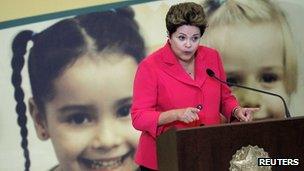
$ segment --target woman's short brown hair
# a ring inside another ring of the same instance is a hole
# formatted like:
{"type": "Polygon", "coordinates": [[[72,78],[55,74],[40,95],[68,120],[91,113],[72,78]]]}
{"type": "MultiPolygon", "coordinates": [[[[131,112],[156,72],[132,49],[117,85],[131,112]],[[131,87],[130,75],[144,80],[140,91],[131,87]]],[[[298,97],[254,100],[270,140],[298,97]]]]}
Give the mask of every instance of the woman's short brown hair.
{"type": "Polygon", "coordinates": [[[166,16],[166,26],[169,36],[170,36],[175,32],[177,28],[183,25],[186,25],[197,26],[200,30],[202,36],[204,32],[206,27],[206,23],[205,14],[202,6],[198,4],[191,2],[187,2],[185,3],[181,3],[171,6],[166,16]]]}

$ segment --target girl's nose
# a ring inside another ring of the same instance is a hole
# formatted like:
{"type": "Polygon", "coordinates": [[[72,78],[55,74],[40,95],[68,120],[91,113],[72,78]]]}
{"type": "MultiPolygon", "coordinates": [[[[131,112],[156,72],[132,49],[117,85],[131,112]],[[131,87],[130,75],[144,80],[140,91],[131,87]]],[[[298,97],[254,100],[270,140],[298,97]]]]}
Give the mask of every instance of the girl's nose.
{"type": "Polygon", "coordinates": [[[258,92],[254,92],[249,90],[243,89],[245,90],[241,90],[238,94],[239,98],[239,101],[242,107],[246,107],[259,108],[261,107],[261,103],[263,103],[262,101],[262,97],[260,93],[258,92]]]}
{"type": "Polygon", "coordinates": [[[113,123],[116,121],[104,121],[100,123],[99,123],[96,128],[94,134],[95,134],[94,138],[92,142],[92,146],[94,149],[98,149],[106,151],[119,146],[122,143],[123,139],[120,135],[120,134],[117,133],[119,128],[115,128],[115,124],[113,123]]]}
{"type": "MultiPolygon", "coordinates": [[[[246,107],[259,108],[263,105],[260,105],[263,103],[262,98],[263,94],[262,94],[259,92],[257,92],[250,90],[239,88],[237,94],[239,99],[238,99],[242,107],[246,107]]],[[[261,89],[260,85],[254,74],[248,74],[244,82],[243,83],[244,86],[251,87],[258,89],[261,89]]]]}

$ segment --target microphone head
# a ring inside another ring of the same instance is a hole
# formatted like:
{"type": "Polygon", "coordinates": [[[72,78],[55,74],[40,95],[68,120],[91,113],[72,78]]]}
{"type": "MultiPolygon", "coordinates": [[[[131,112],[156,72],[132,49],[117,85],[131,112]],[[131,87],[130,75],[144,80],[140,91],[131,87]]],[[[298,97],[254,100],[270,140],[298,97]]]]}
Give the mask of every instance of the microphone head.
{"type": "Polygon", "coordinates": [[[206,68],[206,73],[211,77],[213,77],[215,74],[212,70],[208,68],[207,70],[206,68]]]}

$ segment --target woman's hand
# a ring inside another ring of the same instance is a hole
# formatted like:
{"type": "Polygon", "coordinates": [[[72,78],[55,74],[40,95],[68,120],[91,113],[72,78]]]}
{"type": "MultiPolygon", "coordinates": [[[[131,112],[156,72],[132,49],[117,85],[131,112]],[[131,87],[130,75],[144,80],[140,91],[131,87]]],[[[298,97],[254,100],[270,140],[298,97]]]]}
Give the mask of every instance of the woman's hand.
{"type": "Polygon", "coordinates": [[[187,107],[189,108],[179,109],[175,110],[176,114],[176,120],[181,121],[186,123],[190,123],[195,121],[198,120],[199,120],[198,112],[200,111],[199,109],[191,107],[187,107]]]}
{"type": "Polygon", "coordinates": [[[234,111],[233,116],[237,118],[239,121],[244,122],[252,121],[253,120],[253,116],[252,114],[260,109],[258,108],[249,108],[237,107],[234,111]]]}
{"type": "Polygon", "coordinates": [[[194,121],[199,120],[198,113],[200,110],[196,108],[192,107],[188,107],[188,108],[179,109],[175,109],[164,112],[161,113],[159,118],[158,125],[161,125],[169,123],[176,121],[180,121],[182,122],[189,123],[194,121]]]}

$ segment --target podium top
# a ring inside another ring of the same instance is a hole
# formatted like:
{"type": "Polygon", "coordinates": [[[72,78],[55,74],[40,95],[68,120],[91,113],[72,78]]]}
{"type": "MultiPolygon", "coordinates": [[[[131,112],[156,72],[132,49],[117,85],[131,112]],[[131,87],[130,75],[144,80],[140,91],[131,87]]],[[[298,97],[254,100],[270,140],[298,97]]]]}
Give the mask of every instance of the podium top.
{"type": "Polygon", "coordinates": [[[299,122],[303,122],[304,120],[304,116],[296,116],[298,117],[282,118],[276,119],[272,119],[258,120],[250,122],[239,122],[227,123],[215,125],[211,125],[205,126],[207,125],[202,126],[187,128],[182,128],[178,129],[174,128],[171,128],[170,131],[190,131],[190,130],[203,128],[204,129],[214,128],[231,127],[237,127],[247,125],[253,126],[257,126],[263,124],[283,124],[287,122],[292,122],[294,121],[299,122]]]}
{"type": "MultiPolygon", "coordinates": [[[[168,130],[157,138],[158,161],[160,170],[229,170],[231,160],[236,153],[236,152],[244,147],[252,146],[252,147],[256,146],[266,152],[271,159],[299,159],[301,165],[293,166],[291,170],[302,168],[304,168],[304,117],[292,117],[294,118],[278,119],[271,119],[267,120],[242,123],[235,123],[219,125],[198,127],[191,128],[175,129],[168,130]]],[[[274,169],[281,168],[288,171],[289,167],[277,166],[273,166],[274,169]]]]}

